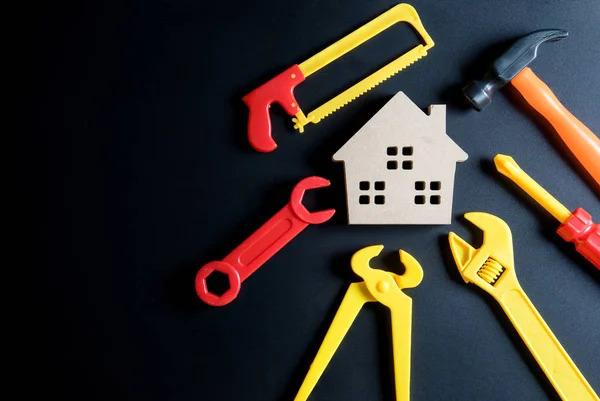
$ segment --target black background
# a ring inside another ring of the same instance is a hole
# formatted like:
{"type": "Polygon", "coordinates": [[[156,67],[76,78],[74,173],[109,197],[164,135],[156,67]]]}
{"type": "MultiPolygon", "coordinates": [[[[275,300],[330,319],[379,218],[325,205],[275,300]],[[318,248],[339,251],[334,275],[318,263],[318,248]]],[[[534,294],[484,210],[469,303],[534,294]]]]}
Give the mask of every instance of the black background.
{"type": "MultiPolygon", "coordinates": [[[[504,219],[513,231],[517,274],[526,292],[592,386],[600,392],[600,273],[554,233],[558,223],[494,170],[491,160],[496,153],[507,153],[570,209],[581,206],[600,218],[599,193],[591,190],[553,135],[529,113],[510,89],[496,94],[491,105],[481,113],[466,109],[458,91],[467,78],[482,75],[486,66],[508,40],[540,28],[563,28],[571,32],[568,40],[543,46],[532,68],[592,131],[600,132],[600,4],[597,0],[549,1],[412,1],[435,44],[428,56],[298,136],[279,106],[272,109],[273,132],[280,148],[268,155],[252,151],[245,137],[247,111],[240,97],[294,63],[299,63],[396,4],[391,1],[214,1],[166,1],[50,3],[27,9],[32,46],[23,51],[35,70],[23,85],[31,118],[25,119],[26,230],[31,237],[25,263],[31,266],[35,339],[28,348],[36,355],[27,371],[39,378],[29,387],[75,400],[110,399],[234,401],[241,400],[292,400],[312,360],[350,281],[358,281],[349,268],[350,255],[366,245],[385,244],[384,254],[375,265],[400,270],[394,251],[402,248],[420,260],[426,276],[419,287],[406,291],[413,299],[411,400],[542,400],[558,398],[502,313],[486,294],[460,280],[446,244],[450,229],[477,245],[481,237],[459,216],[468,211],[487,211],[504,219]],[[342,165],[331,162],[331,156],[400,89],[422,108],[438,103],[448,104],[447,132],[469,155],[468,161],[457,165],[452,226],[347,226],[342,165]],[[338,212],[330,223],[308,228],[243,284],[237,301],[222,309],[205,306],[194,296],[193,279],[198,268],[210,260],[219,260],[285,204],[295,183],[309,174],[331,178],[333,187],[310,194],[306,202],[313,208],[337,207],[338,212]]],[[[315,400],[394,400],[388,313],[376,303],[364,308],[313,394],[315,400]]],[[[406,25],[392,28],[298,86],[296,96],[306,112],[414,45],[419,40],[406,25]]]]}

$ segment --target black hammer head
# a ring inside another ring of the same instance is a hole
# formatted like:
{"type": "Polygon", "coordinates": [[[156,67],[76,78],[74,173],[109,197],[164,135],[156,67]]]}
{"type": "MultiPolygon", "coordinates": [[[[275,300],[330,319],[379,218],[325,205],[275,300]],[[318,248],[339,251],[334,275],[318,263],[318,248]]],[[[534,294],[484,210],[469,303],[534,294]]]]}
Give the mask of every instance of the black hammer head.
{"type": "Polygon", "coordinates": [[[514,78],[517,74],[531,63],[536,58],[538,48],[542,43],[547,42],[557,41],[567,37],[568,31],[557,29],[546,29],[536,31],[522,37],[515,41],[513,45],[498,58],[492,65],[481,81],[472,81],[463,88],[463,94],[475,109],[480,111],[490,103],[492,94],[503,87],[514,78]]]}

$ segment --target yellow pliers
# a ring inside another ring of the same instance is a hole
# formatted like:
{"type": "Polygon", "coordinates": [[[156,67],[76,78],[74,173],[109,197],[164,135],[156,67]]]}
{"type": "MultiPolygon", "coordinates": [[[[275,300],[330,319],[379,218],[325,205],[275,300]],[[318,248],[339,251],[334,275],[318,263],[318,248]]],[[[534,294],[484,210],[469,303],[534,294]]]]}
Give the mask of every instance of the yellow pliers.
{"type": "Polygon", "coordinates": [[[511,232],[509,226],[501,219],[490,214],[478,212],[466,213],[465,218],[481,229],[484,235],[482,246],[477,250],[453,233],[449,234],[450,247],[457,266],[462,277],[467,283],[472,282],[492,296],[500,305],[563,401],[600,401],[590,385],[559,342],[520,286],[515,273],[511,232]]]}
{"type": "Polygon", "coordinates": [[[379,255],[384,246],[375,245],[361,249],[354,254],[351,260],[351,269],[365,281],[351,284],[350,285],[303,383],[294,401],[306,401],[350,327],[365,303],[377,301],[388,307],[391,313],[396,395],[396,401],[408,401],[410,392],[410,366],[412,299],[403,293],[402,289],[416,287],[421,281],[423,277],[423,270],[417,261],[408,253],[400,251],[400,259],[406,270],[403,276],[371,268],[369,264],[370,260],[379,255]]]}

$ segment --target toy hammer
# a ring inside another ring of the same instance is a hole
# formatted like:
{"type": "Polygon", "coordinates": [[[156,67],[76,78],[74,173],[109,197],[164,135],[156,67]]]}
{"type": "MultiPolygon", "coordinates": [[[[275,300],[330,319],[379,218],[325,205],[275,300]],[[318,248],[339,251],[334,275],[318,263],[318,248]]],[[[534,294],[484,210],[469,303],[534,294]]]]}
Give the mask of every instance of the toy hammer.
{"type": "Polygon", "coordinates": [[[473,81],[462,89],[465,96],[476,110],[480,111],[490,103],[492,94],[511,82],[529,104],[543,116],[554,128],[563,141],[581,164],[589,173],[599,186],[600,184],[600,139],[566,109],[555,96],[547,85],[536,76],[528,66],[537,56],[538,47],[545,42],[557,41],[568,36],[568,31],[556,29],[546,29],[533,32],[520,38],[494,62],[481,81],[473,81]]]}

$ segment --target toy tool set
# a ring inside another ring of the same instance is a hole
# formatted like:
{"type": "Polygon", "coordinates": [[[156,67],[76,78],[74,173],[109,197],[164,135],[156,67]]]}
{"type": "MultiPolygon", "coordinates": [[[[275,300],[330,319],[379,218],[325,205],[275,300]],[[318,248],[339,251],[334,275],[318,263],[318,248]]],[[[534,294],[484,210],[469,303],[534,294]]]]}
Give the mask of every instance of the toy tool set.
{"type": "MultiPolygon", "coordinates": [[[[451,224],[457,163],[466,161],[468,156],[446,131],[446,105],[431,105],[425,114],[404,92],[399,91],[332,156],[333,161],[344,163],[348,221],[350,225],[386,224],[403,225],[451,224]]],[[[415,9],[407,4],[399,4],[307,60],[285,71],[242,98],[249,109],[248,138],[253,148],[261,152],[272,152],[277,146],[272,137],[269,111],[271,103],[278,103],[293,117],[294,127],[302,132],[307,124],[316,123],[392,75],[425,56],[434,43],[426,31],[415,9]],[[400,21],[410,24],[421,37],[422,43],[305,116],[294,96],[294,88],[309,76],[400,21]]],[[[600,401],[596,394],[521,288],[515,273],[511,230],[503,220],[488,213],[473,212],[465,214],[465,218],[483,231],[483,244],[478,250],[453,233],[449,233],[449,247],[460,274],[466,283],[474,283],[497,301],[561,399],[565,401],[600,401]]],[[[407,252],[398,251],[406,270],[402,275],[371,268],[369,262],[380,254],[384,245],[373,245],[357,251],[350,261],[352,269],[362,280],[350,284],[325,337],[294,400],[307,400],[366,302],[379,302],[390,310],[396,401],[410,401],[412,299],[402,290],[417,287],[423,279],[423,270],[417,260],[407,252]]],[[[482,79],[470,83],[463,88],[463,94],[476,110],[481,110],[489,104],[493,93],[511,83],[529,104],[552,125],[564,143],[591,177],[600,185],[600,140],[559,102],[549,89],[528,67],[537,56],[540,45],[567,37],[567,31],[551,29],[533,32],[520,38],[495,61],[482,79]]],[[[201,267],[196,275],[195,286],[198,297],[209,306],[226,306],[240,294],[241,283],[309,225],[325,223],[335,214],[334,209],[310,212],[301,204],[305,191],[330,186],[328,179],[314,176],[301,180],[293,189],[289,203],[221,261],[210,262],[201,267]],[[221,294],[211,291],[208,278],[216,272],[227,276],[229,288],[221,294]]],[[[565,241],[573,242],[578,252],[600,270],[600,225],[593,223],[590,214],[581,208],[570,211],[525,173],[510,156],[497,155],[494,159],[498,171],[519,186],[560,222],[557,232],[565,241]]],[[[543,269],[531,262],[529,269],[543,269]]],[[[419,288],[412,293],[418,302],[419,288]]]]}

